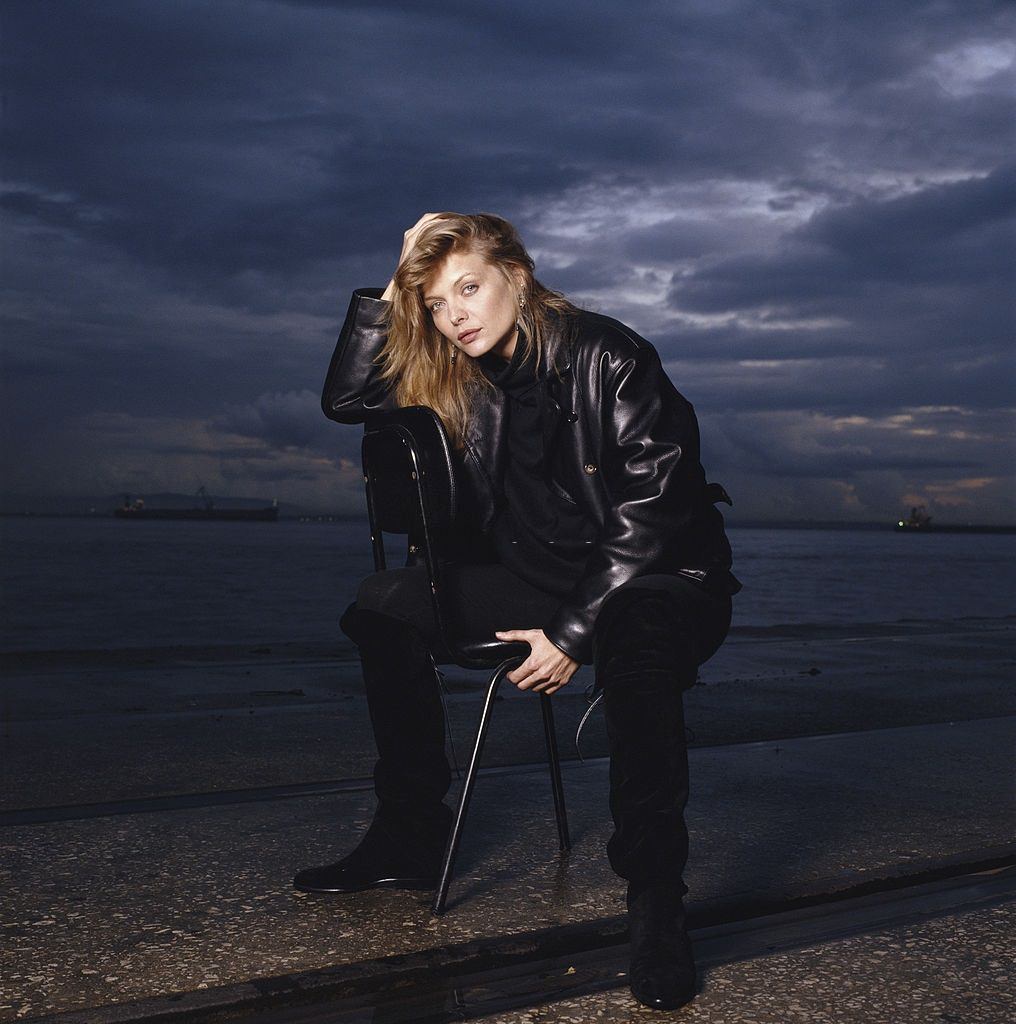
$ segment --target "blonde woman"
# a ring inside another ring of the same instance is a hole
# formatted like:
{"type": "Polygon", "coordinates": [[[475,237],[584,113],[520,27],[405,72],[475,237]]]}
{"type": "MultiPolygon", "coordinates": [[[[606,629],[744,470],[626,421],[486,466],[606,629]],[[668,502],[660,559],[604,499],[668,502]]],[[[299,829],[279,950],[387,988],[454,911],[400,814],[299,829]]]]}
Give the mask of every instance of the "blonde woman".
{"type": "MultiPolygon", "coordinates": [[[[439,414],[452,442],[465,503],[460,541],[465,555],[451,582],[462,634],[526,641],[531,653],[507,678],[520,689],[553,694],[568,684],[580,664],[594,664],[596,687],[602,691],[610,748],[610,805],[615,827],[606,851],[614,871],[626,881],[632,943],[631,988],[638,1001],[657,1009],[677,1007],[694,997],[696,980],[683,906],[688,774],[681,695],[727,634],[736,581],[716,499],[727,500],[722,488],[705,482],[694,410],[669,381],[653,346],[616,320],[577,308],[534,278],[534,265],[512,224],[495,215],[427,214],[406,232],[397,271],[385,290],[356,291],[330,366],[323,395],[324,413],[342,423],[362,423],[378,410],[426,404],[439,414]]],[[[442,658],[423,567],[406,567],[373,574],[364,580],[340,624],[358,646],[379,757],[374,776],[378,805],[373,822],[358,846],[339,862],[298,872],[293,884],[305,892],[351,893],[374,887],[434,888],[452,816],[443,801],[450,784],[439,690],[433,666],[442,658]]]]}

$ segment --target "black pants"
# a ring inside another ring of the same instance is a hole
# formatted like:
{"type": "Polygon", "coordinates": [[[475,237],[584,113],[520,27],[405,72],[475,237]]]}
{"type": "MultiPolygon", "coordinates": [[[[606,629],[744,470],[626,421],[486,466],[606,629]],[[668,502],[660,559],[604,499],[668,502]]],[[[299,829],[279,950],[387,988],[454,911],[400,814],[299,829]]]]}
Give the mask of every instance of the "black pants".
{"type": "MultiPolygon", "coordinates": [[[[688,768],[681,693],[694,683],[698,666],[718,650],[730,625],[730,599],[713,596],[687,577],[659,574],[633,579],[609,595],[596,621],[593,643],[596,687],[603,690],[610,755],[610,806],[616,830],[608,843],[608,858],[617,875],[639,884],[660,881],[680,883],[689,846],[683,816],[688,794],[688,768]]],[[[374,783],[382,811],[428,816],[427,805],[439,804],[450,786],[439,694],[430,658],[443,662],[425,569],[414,567],[377,572],[364,580],[341,625],[359,646],[379,757],[374,783]],[[371,642],[355,624],[354,610],[369,611],[406,624],[408,635],[421,642],[371,642]]],[[[456,626],[464,636],[492,636],[495,630],[541,627],[557,609],[560,600],[533,587],[499,564],[459,565],[450,581],[456,626]]]]}

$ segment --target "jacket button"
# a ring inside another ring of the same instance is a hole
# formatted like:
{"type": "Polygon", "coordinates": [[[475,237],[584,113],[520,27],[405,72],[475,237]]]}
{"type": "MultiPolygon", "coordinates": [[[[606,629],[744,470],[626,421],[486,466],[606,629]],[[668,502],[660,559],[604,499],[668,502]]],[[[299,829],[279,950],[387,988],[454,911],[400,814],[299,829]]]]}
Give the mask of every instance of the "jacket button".
{"type": "Polygon", "coordinates": [[[590,475],[594,474],[597,470],[597,466],[592,463],[586,463],[583,468],[585,473],[590,475]]]}
{"type": "Polygon", "coordinates": [[[567,416],[567,422],[572,423],[576,422],[579,418],[577,414],[573,412],[567,416]]]}

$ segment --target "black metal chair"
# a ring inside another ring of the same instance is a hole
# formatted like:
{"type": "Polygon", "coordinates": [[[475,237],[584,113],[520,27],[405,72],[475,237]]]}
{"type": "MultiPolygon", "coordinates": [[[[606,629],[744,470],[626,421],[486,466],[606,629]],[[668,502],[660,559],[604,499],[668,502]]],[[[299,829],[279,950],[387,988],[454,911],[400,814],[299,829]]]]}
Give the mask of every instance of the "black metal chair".
{"type": "MultiPolygon", "coordinates": [[[[459,503],[457,483],[449,441],[439,417],[429,407],[413,406],[379,414],[366,423],[362,446],[362,462],[376,571],[386,569],[384,533],[407,536],[407,564],[424,564],[428,572],[435,613],[446,654],[456,666],[469,669],[494,669],[490,677],[432,908],[435,916],[443,913],[464,825],[497,692],[506,674],[523,662],[530,651],[527,644],[461,636],[448,612],[445,584],[450,559],[448,542],[453,535],[459,503]]],[[[541,692],[540,699],[561,851],[570,850],[570,843],[551,698],[541,692]]]]}

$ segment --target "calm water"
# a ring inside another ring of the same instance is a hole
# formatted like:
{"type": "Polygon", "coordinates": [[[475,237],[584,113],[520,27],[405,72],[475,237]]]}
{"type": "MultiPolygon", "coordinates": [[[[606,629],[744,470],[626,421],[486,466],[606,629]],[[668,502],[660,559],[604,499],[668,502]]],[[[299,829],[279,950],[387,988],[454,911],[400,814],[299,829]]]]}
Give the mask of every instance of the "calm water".
{"type": "MultiPolygon", "coordinates": [[[[366,525],[284,522],[273,524],[157,522],[124,523],[113,519],[0,519],[3,549],[1,649],[11,651],[340,640],[336,619],[354,595],[357,582],[373,568],[366,525]]],[[[1016,613],[1016,535],[898,535],[890,531],[735,529],[730,530],[737,574],[746,587],[735,600],[735,627],[814,623],[891,622],[903,619],[947,620],[960,617],[997,617],[1016,613]]]]}

